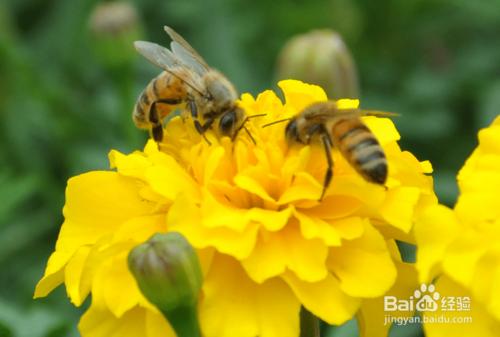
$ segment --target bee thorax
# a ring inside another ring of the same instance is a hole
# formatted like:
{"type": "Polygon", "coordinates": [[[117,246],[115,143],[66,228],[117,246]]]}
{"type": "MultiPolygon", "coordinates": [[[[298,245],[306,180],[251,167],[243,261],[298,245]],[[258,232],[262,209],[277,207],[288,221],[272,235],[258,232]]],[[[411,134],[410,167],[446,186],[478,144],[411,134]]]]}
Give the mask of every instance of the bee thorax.
{"type": "Polygon", "coordinates": [[[233,86],[223,75],[216,71],[213,70],[205,75],[205,82],[207,90],[211,96],[213,101],[218,102],[218,104],[222,106],[233,102],[237,99],[237,95],[236,91],[233,86]]]}

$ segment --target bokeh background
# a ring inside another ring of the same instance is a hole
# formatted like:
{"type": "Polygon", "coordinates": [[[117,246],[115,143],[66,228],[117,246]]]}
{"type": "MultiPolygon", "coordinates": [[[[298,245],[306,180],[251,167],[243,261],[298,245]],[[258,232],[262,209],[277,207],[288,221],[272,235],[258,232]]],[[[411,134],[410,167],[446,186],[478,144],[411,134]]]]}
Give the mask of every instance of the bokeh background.
{"type": "MultiPolygon", "coordinates": [[[[112,148],[127,152],[141,147],[148,135],[135,129],[130,117],[135,98],[157,70],[134,52],[131,42],[137,38],[167,44],[168,40],[162,28],[165,23],[172,26],[192,43],[212,66],[223,71],[240,90],[255,94],[264,89],[275,87],[277,59],[280,50],[290,37],[318,28],[332,28],[342,35],[357,64],[363,106],[402,114],[395,121],[402,135],[402,146],[434,164],[436,190],[442,202],[452,206],[457,196],[455,174],[476,144],[476,131],[489,124],[500,111],[500,0],[436,0],[355,0],[304,1],[270,0],[239,1],[233,0],[138,0],[129,2],[131,10],[112,11],[109,17],[95,12],[101,2],[86,0],[0,0],[0,337],[48,337],[77,336],[76,323],[83,308],[75,309],[68,302],[62,288],[46,299],[32,301],[33,289],[54,246],[60,224],[66,180],[71,176],[90,170],[108,168],[107,153],[112,148]]],[[[324,336],[356,336],[355,323],[342,328],[324,327],[324,336]]],[[[393,336],[421,336],[419,326],[393,331],[393,336]]]]}

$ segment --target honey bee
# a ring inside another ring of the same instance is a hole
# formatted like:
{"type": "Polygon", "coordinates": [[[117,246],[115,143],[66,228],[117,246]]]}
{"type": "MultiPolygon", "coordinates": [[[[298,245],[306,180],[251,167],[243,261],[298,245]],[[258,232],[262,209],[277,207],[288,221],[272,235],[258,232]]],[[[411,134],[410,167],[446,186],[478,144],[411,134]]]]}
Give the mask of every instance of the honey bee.
{"type": "Polygon", "coordinates": [[[236,103],[238,95],[232,83],[221,73],[209,67],[200,55],[196,52],[192,46],[170,27],[164,26],[165,30],[172,40],[170,50],[154,43],[143,41],[136,41],[134,45],[137,51],[152,63],[164,70],[156,77],[152,79],[140,95],[134,108],[133,115],[134,122],[137,127],[150,130],[153,138],[157,143],[163,139],[163,120],[180,104],[186,104],[194,123],[195,128],[205,139],[210,144],[204,133],[213,126],[212,125],[216,120],[218,130],[222,136],[229,136],[233,141],[242,127],[254,141],[245,124],[248,119],[243,110],[236,103]]]}
{"type": "Polygon", "coordinates": [[[324,148],[327,161],[327,170],[324,177],[322,193],[319,200],[322,200],[333,176],[333,161],[331,153],[333,147],[337,148],[341,154],[347,161],[366,181],[384,186],[387,178],[388,170],[387,160],[383,150],[375,136],[363,122],[360,117],[364,115],[381,116],[394,116],[395,114],[385,112],[355,109],[339,109],[334,101],[313,103],[292,118],[277,121],[264,125],[268,126],[280,122],[288,121],[285,131],[285,136],[288,142],[296,142],[309,145],[313,139],[319,138],[324,148]]]}

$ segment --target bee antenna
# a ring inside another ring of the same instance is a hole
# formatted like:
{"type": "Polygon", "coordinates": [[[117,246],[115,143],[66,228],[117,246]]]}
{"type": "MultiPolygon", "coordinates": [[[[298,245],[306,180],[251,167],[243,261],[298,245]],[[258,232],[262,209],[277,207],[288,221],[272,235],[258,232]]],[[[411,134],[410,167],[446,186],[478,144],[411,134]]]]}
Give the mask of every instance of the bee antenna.
{"type": "Polygon", "coordinates": [[[255,146],[256,144],[256,142],[254,138],[251,134],[249,130],[246,128],[245,124],[250,118],[254,117],[265,116],[265,114],[259,114],[261,115],[246,116],[242,123],[241,122],[241,126],[237,129],[232,138],[233,141],[234,139],[241,129],[244,129],[251,139],[255,146]]]}
{"type": "Polygon", "coordinates": [[[265,124],[262,126],[263,128],[276,124],[292,120],[294,118],[285,118],[287,119],[283,119],[271,122],[272,123],[265,124]]]}
{"type": "Polygon", "coordinates": [[[246,132],[252,141],[254,145],[257,145],[255,140],[251,133],[250,132],[246,127],[243,127],[243,128],[246,132]]]}
{"type": "Polygon", "coordinates": [[[260,117],[267,116],[267,114],[258,114],[254,115],[248,116],[245,118],[249,119],[257,117],[260,117]]]}

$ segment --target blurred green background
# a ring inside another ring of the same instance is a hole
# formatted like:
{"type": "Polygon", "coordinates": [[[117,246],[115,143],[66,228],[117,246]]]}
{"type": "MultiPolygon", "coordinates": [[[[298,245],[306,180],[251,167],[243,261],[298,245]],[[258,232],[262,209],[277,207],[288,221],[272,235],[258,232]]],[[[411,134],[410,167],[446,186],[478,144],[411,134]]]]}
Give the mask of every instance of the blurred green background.
{"type": "MultiPolygon", "coordinates": [[[[487,125],[500,110],[500,0],[436,0],[376,1],[362,0],[300,1],[272,0],[237,1],[233,0],[154,0],[132,1],[133,10],[110,18],[94,17],[98,1],[72,0],[0,0],[0,209],[0,336],[39,337],[77,336],[76,323],[82,309],[75,309],[68,303],[63,288],[45,300],[31,300],[34,286],[42,274],[47,259],[54,246],[60,224],[66,180],[71,176],[90,170],[108,168],[107,153],[111,147],[126,152],[142,147],[147,135],[135,129],[130,117],[135,98],[146,84],[159,71],[134,52],[131,42],[140,38],[167,45],[168,40],[162,28],[165,23],[172,26],[192,43],[210,64],[226,73],[240,90],[255,94],[264,89],[274,87],[277,55],[287,40],[293,36],[317,28],[331,28],[342,34],[358,66],[362,106],[401,113],[395,121],[402,135],[402,146],[416,154],[418,158],[431,160],[435,169],[436,189],[442,202],[453,205],[457,192],[454,176],[476,144],[476,131],[487,125]]],[[[325,328],[325,336],[355,336],[354,324],[342,329],[325,328]]],[[[394,331],[397,336],[420,336],[419,328],[394,331]]]]}

